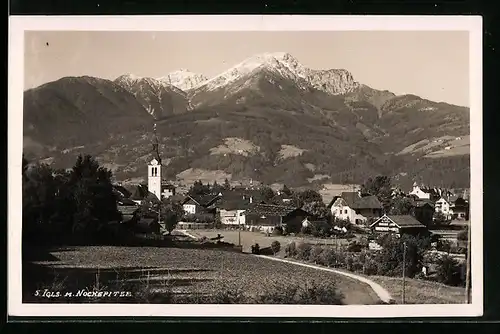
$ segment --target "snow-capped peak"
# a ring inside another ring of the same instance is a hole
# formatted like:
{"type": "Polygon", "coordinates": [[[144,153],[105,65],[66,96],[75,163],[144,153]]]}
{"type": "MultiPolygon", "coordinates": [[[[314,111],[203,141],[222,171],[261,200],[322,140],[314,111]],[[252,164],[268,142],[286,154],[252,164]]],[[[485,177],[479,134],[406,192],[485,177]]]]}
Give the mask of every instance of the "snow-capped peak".
{"type": "Polygon", "coordinates": [[[172,72],[165,76],[156,79],[162,82],[172,85],[184,91],[186,91],[195,88],[200,85],[204,83],[207,79],[204,75],[192,72],[187,69],[183,68],[172,72]]]}
{"type": "Polygon", "coordinates": [[[350,73],[344,70],[316,70],[310,69],[302,65],[297,59],[287,52],[269,52],[256,55],[245,60],[226,71],[202,84],[199,88],[210,90],[215,90],[221,88],[250,74],[259,69],[265,68],[285,78],[293,81],[301,88],[305,88],[304,85],[308,85],[331,94],[343,94],[353,90],[360,85],[353,78],[350,73]]]}
{"type": "Polygon", "coordinates": [[[215,90],[239,79],[261,68],[267,68],[282,75],[283,77],[297,81],[297,77],[303,77],[303,68],[296,59],[286,52],[273,52],[271,53],[262,53],[246,59],[217,76],[205,82],[202,86],[208,90],[215,90]]]}

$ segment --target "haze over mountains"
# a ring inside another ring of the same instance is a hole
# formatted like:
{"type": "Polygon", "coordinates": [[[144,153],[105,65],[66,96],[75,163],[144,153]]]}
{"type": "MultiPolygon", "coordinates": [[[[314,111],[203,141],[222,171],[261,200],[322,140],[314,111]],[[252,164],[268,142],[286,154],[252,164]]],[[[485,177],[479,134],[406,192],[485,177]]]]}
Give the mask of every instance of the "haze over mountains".
{"type": "Polygon", "coordinates": [[[285,183],[291,187],[325,183],[360,182],[369,177],[383,172],[405,181],[417,179],[433,185],[465,187],[469,185],[469,108],[430,101],[414,95],[397,96],[388,91],[374,89],[356,81],[347,69],[318,70],[306,68],[289,53],[267,53],[251,57],[211,79],[184,69],[153,79],[124,74],[113,81],[89,77],[66,77],[24,92],[24,149],[29,158],[68,168],[77,154],[83,152],[95,155],[113,171],[118,179],[143,179],[151,154],[152,125],[156,122],[168,178],[190,180],[203,176],[207,179],[257,180],[266,183],[285,183]]]}

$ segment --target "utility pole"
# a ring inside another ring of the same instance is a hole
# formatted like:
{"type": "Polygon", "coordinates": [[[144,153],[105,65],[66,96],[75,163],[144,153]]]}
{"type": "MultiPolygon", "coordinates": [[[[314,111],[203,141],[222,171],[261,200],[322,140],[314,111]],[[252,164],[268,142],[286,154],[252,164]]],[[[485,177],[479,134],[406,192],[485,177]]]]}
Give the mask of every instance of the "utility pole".
{"type": "Polygon", "coordinates": [[[239,223],[238,234],[238,246],[241,246],[241,226],[239,223]]]}
{"type": "Polygon", "coordinates": [[[470,274],[471,268],[471,224],[469,219],[468,234],[467,249],[466,270],[466,302],[467,304],[471,303],[471,279],[470,274]]]}
{"type": "Polygon", "coordinates": [[[405,304],[405,278],[406,256],[406,242],[403,242],[403,262],[402,281],[402,304],[405,304]]]}

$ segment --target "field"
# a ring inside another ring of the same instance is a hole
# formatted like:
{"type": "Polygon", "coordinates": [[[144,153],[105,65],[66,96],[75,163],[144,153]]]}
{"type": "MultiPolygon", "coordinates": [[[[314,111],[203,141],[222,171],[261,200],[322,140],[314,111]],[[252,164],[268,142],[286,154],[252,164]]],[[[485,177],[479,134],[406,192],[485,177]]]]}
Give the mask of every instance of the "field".
{"type": "MultiPolygon", "coordinates": [[[[406,302],[413,304],[433,304],[464,303],[465,299],[464,294],[464,289],[445,285],[439,283],[406,278],[406,302]]],[[[325,244],[335,245],[335,240],[328,240],[316,238],[307,238],[276,236],[267,236],[261,233],[241,231],[241,241],[244,251],[250,251],[250,246],[257,242],[262,248],[269,247],[273,240],[278,240],[281,244],[281,249],[280,253],[283,253],[284,246],[292,241],[325,244]]],[[[397,303],[401,303],[402,287],[401,278],[378,276],[366,276],[382,286],[390,293],[397,303]]],[[[208,237],[213,237],[220,233],[226,242],[238,244],[238,231],[190,231],[188,232],[195,235],[204,235],[208,237]]],[[[338,239],[339,245],[347,243],[347,240],[338,239]]],[[[463,255],[455,255],[458,259],[463,261],[463,255]]]]}
{"type": "Polygon", "coordinates": [[[279,282],[280,286],[291,284],[302,284],[311,280],[328,284],[335,284],[344,297],[343,304],[379,304],[378,298],[368,285],[349,278],[330,273],[286,263],[277,262],[247,254],[214,249],[154,247],[83,246],[52,251],[49,259],[23,265],[23,276],[27,281],[23,283],[24,292],[23,297],[24,302],[40,302],[33,298],[33,289],[58,287],[61,291],[72,291],[99,286],[115,286],[117,282],[124,281],[128,283],[146,283],[150,289],[160,293],[167,286],[172,293],[180,295],[209,294],[222,286],[231,286],[241,288],[243,292],[252,295],[259,294],[271,282],[279,282]],[[33,277],[38,277],[36,286],[25,283],[33,277]]]}
{"type": "Polygon", "coordinates": [[[303,242],[307,242],[312,244],[329,245],[333,247],[345,245],[349,242],[345,239],[325,239],[309,237],[273,236],[275,235],[266,236],[264,233],[246,231],[222,230],[189,230],[189,233],[196,237],[201,236],[206,236],[207,238],[211,238],[215,237],[219,234],[224,237],[223,241],[237,245],[238,245],[240,233],[241,243],[244,252],[251,252],[251,246],[258,242],[260,248],[265,248],[270,247],[271,243],[276,240],[280,243],[282,250],[288,244],[294,241],[295,243],[303,242]]]}
{"type": "MultiPolygon", "coordinates": [[[[453,287],[434,282],[407,278],[405,284],[405,304],[460,304],[465,303],[465,288],[453,287]]],[[[402,278],[379,276],[371,276],[368,277],[388,290],[388,291],[398,304],[402,302],[402,278]]]]}

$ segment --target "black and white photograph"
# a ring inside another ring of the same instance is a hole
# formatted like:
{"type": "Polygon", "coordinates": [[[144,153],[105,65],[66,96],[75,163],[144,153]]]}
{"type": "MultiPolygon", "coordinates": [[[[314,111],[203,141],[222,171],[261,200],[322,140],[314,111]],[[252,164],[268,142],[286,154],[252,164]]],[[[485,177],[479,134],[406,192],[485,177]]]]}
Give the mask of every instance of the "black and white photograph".
{"type": "Polygon", "coordinates": [[[9,310],[15,315],[58,315],[346,317],[478,316],[482,314],[482,192],[481,17],[305,16],[50,17],[10,17],[9,54],[9,162],[8,176],[9,310]]]}

